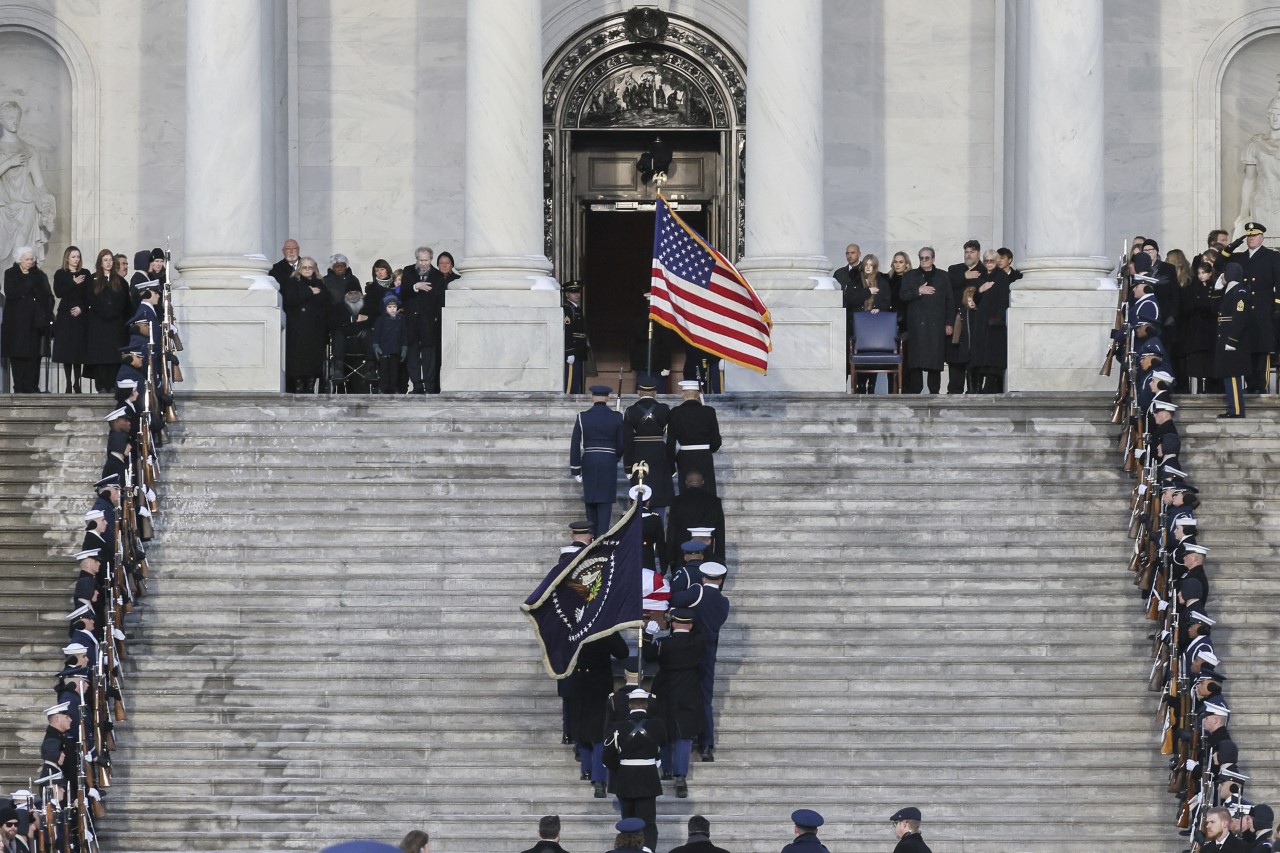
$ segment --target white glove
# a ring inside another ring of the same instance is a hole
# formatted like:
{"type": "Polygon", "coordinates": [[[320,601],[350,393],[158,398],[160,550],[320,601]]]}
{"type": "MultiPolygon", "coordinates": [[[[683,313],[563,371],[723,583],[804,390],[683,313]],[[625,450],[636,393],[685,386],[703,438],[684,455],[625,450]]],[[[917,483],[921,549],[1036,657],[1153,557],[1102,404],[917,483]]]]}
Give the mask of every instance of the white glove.
{"type": "Polygon", "coordinates": [[[1169,602],[1167,601],[1161,600],[1158,605],[1158,611],[1161,612],[1165,611],[1169,606],[1169,602]]]}
{"type": "Polygon", "coordinates": [[[659,372],[662,377],[666,377],[670,376],[670,370],[668,369],[664,369],[659,372]]]}
{"type": "Polygon", "coordinates": [[[718,361],[718,369],[723,370],[725,369],[725,363],[723,359],[722,359],[718,361]]]}
{"type": "Polygon", "coordinates": [[[576,482],[580,484],[584,481],[582,475],[575,475],[574,478],[576,482]]]}
{"type": "Polygon", "coordinates": [[[123,631],[118,628],[113,628],[113,635],[117,641],[121,641],[125,640],[126,636],[123,631]]]}
{"type": "Polygon", "coordinates": [[[570,355],[566,357],[566,364],[571,365],[575,363],[575,355],[570,355]]]}
{"type": "Polygon", "coordinates": [[[1187,759],[1185,765],[1185,769],[1188,771],[1194,771],[1198,766],[1199,762],[1193,759],[1187,759]]]}
{"type": "Polygon", "coordinates": [[[645,627],[645,633],[651,636],[655,635],[660,631],[660,627],[656,621],[650,620],[645,627]]]}
{"type": "Polygon", "coordinates": [[[1224,345],[1224,350],[1229,352],[1237,350],[1236,349],[1236,348],[1232,346],[1228,345],[1224,345]]]}

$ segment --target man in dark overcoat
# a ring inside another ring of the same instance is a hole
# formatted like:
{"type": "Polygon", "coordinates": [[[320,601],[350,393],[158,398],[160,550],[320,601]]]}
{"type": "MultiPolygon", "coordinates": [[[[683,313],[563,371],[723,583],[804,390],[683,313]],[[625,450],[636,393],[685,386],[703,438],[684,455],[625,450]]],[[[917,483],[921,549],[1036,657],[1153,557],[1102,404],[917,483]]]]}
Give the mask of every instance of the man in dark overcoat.
{"type": "Polygon", "coordinates": [[[673,458],[681,483],[689,471],[697,471],[703,475],[705,490],[713,495],[717,495],[714,456],[722,444],[715,408],[702,404],[699,386],[693,380],[680,381],[681,392],[684,397],[683,402],[671,410],[667,431],[667,444],[668,458],[673,458]]]}
{"type": "Polygon", "coordinates": [[[605,766],[603,762],[604,743],[601,737],[606,728],[606,703],[613,690],[612,659],[627,659],[629,650],[624,639],[616,632],[605,637],[585,644],[581,647],[572,679],[574,683],[570,700],[570,731],[577,744],[580,767],[584,779],[592,782],[596,796],[603,797],[605,788],[605,766]]]}
{"type": "Polygon", "coordinates": [[[704,726],[700,681],[703,662],[706,652],[706,636],[693,632],[693,611],[688,608],[677,608],[671,611],[671,635],[644,646],[644,658],[658,663],[659,671],[653,682],[653,691],[656,697],[655,716],[661,719],[670,737],[663,750],[663,766],[669,768],[674,777],[677,797],[684,798],[688,796],[687,779],[693,740],[701,734],[704,726]]]}
{"type": "Polygon", "coordinates": [[[956,309],[949,274],[934,265],[935,253],[931,247],[923,247],[919,253],[920,266],[904,274],[899,296],[906,305],[908,342],[906,392],[919,394],[924,386],[924,373],[928,374],[928,392],[935,394],[940,391],[942,370],[947,339],[951,332],[956,309]]]}

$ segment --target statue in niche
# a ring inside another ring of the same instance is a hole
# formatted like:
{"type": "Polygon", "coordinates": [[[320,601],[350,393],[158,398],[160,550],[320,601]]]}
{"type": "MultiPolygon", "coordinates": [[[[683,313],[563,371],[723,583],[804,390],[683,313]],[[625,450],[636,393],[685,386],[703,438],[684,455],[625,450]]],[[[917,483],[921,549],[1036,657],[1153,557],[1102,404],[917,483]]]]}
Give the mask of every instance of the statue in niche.
{"type": "Polygon", "coordinates": [[[37,263],[43,263],[48,242],[54,226],[55,210],[54,198],[46,186],[36,150],[18,135],[22,114],[21,106],[13,101],[0,102],[0,258],[7,262],[17,248],[27,246],[34,247],[37,263]]]}
{"type": "Polygon", "coordinates": [[[1245,222],[1255,221],[1274,229],[1273,223],[1280,224],[1280,91],[1268,104],[1267,114],[1270,130],[1251,137],[1240,159],[1244,165],[1244,175],[1239,212],[1233,227],[1233,236],[1242,235],[1245,222]]]}

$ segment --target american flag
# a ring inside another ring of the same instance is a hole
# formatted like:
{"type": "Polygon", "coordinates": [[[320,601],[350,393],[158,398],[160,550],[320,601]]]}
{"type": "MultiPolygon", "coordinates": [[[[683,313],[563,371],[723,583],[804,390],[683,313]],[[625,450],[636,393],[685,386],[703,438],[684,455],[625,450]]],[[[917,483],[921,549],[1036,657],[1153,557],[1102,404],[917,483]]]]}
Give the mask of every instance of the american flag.
{"type": "Polygon", "coordinates": [[[768,310],[750,285],[726,258],[670,211],[665,199],[659,197],[656,207],[650,310],[650,317],[674,331],[691,344],[715,356],[761,373],[767,373],[768,354],[771,350],[771,320],[768,310]]]}

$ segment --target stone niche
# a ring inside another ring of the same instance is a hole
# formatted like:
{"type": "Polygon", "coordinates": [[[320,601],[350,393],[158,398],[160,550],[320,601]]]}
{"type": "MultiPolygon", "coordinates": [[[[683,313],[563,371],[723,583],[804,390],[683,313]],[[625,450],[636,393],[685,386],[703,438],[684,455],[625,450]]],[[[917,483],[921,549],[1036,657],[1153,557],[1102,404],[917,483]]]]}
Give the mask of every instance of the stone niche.
{"type": "MultiPolygon", "coordinates": [[[[1254,38],[1232,57],[1223,74],[1220,93],[1220,173],[1221,177],[1220,218],[1223,227],[1238,235],[1237,220],[1241,211],[1241,195],[1245,174],[1242,156],[1253,137],[1261,134],[1263,141],[1260,147],[1265,157],[1269,148],[1275,157],[1269,171],[1280,178],[1280,131],[1274,143],[1270,141],[1271,125],[1267,110],[1274,99],[1280,108],[1280,32],[1254,38]]],[[[1269,182],[1273,189],[1270,200],[1255,208],[1254,215],[1269,228],[1267,244],[1280,246],[1280,215],[1268,216],[1266,210],[1280,212],[1280,180],[1269,182]]],[[[1259,176],[1256,192],[1262,192],[1267,183],[1259,176]]],[[[1259,172],[1268,169],[1261,162],[1259,172]]]]}
{"type": "MultiPolygon", "coordinates": [[[[15,135],[0,126],[0,169],[17,149],[29,153],[35,164],[8,168],[0,176],[0,204],[7,208],[0,216],[0,262],[6,267],[12,263],[12,244],[36,244],[41,264],[50,270],[60,265],[64,247],[74,242],[71,232],[72,164],[72,85],[69,71],[59,53],[44,40],[18,31],[1,31],[0,36],[0,105],[15,102],[22,110],[15,135]],[[45,190],[52,199],[52,216],[47,201],[35,183],[42,179],[45,190]],[[39,239],[29,239],[33,232],[39,239]]],[[[92,257],[94,246],[81,246],[87,256],[92,257]]],[[[0,110],[0,125],[11,120],[0,110]]],[[[96,126],[79,130],[96,135],[96,126]]]]}

